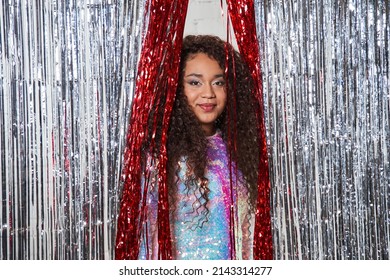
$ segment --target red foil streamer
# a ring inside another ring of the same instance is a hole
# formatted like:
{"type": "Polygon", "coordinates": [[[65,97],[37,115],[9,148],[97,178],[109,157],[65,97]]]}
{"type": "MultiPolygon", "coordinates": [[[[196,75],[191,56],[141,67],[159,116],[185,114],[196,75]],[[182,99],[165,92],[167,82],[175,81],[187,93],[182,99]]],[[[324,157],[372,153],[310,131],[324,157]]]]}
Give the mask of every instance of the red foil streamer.
{"type": "MultiPolygon", "coordinates": [[[[159,259],[172,259],[171,236],[169,222],[169,211],[166,168],[167,160],[166,145],[168,125],[178,81],[178,70],[185,20],[187,11],[188,1],[179,1],[151,0],[147,4],[150,8],[149,23],[138,68],[138,75],[132,107],[132,112],[129,129],[127,136],[127,147],[124,156],[125,160],[123,172],[124,181],[120,212],[117,225],[117,234],[115,259],[137,259],[139,254],[142,226],[145,221],[146,201],[141,201],[141,177],[142,173],[141,166],[141,149],[143,142],[147,136],[148,118],[154,103],[160,101],[164,94],[166,97],[163,121],[163,128],[161,142],[161,151],[158,157],[159,166],[158,189],[159,196],[158,211],[158,231],[159,259]]],[[[144,192],[148,192],[145,187],[144,192]]]]}
{"type": "MultiPolygon", "coordinates": [[[[253,0],[227,0],[229,14],[235,34],[239,50],[243,58],[246,62],[250,70],[255,83],[255,93],[259,104],[263,105],[262,80],[260,65],[260,55],[258,42],[256,32],[256,26],[253,0]]],[[[261,143],[261,156],[259,169],[258,190],[258,198],[257,203],[253,254],[254,259],[273,259],[271,223],[270,204],[270,187],[266,140],[263,106],[259,113],[260,125],[261,143]]]]}

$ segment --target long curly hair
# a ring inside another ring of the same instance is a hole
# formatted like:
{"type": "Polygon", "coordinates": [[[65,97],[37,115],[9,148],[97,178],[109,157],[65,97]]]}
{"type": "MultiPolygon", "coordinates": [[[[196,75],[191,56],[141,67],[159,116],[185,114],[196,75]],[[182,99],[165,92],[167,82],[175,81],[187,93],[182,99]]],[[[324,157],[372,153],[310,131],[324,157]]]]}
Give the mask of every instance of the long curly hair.
{"type": "MultiPolygon", "coordinates": [[[[207,186],[208,180],[205,173],[206,163],[207,138],[196,117],[189,106],[183,90],[183,76],[187,61],[196,54],[203,53],[216,60],[221,68],[225,70],[225,76],[227,96],[227,106],[216,122],[216,128],[220,131],[226,144],[228,153],[237,165],[238,169],[242,174],[248,190],[250,210],[254,211],[257,194],[257,185],[260,155],[259,122],[259,105],[253,93],[253,81],[246,65],[237,51],[228,43],[215,36],[207,35],[189,35],[184,38],[180,60],[179,79],[178,86],[172,111],[168,131],[167,149],[168,163],[168,183],[169,193],[173,194],[177,189],[176,178],[179,171],[179,162],[184,156],[188,169],[192,174],[184,183],[189,185],[195,181],[201,189],[197,190],[202,194],[203,207],[207,208],[209,190],[207,186]]],[[[159,153],[160,147],[162,117],[164,113],[165,100],[158,100],[158,103],[154,104],[154,112],[150,116],[149,127],[150,131],[154,126],[154,146],[153,153],[159,153]]],[[[152,144],[150,138],[146,145],[152,144]]]]}

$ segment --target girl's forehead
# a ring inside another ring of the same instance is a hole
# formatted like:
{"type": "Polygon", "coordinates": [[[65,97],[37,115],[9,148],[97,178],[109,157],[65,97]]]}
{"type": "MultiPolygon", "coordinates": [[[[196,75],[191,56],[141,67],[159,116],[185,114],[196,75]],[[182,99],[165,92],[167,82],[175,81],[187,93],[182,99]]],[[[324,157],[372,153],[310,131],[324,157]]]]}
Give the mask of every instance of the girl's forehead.
{"type": "Polygon", "coordinates": [[[182,63],[182,68],[181,70],[185,71],[186,68],[188,63],[194,59],[199,56],[208,56],[206,57],[213,61],[214,61],[218,64],[221,69],[224,69],[226,65],[225,64],[225,59],[218,56],[216,57],[210,53],[202,51],[198,51],[200,52],[192,52],[187,55],[183,64],[182,63]]]}
{"type": "Polygon", "coordinates": [[[185,71],[189,69],[191,69],[190,71],[197,69],[204,71],[221,71],[222,68],[220,66],[217,60],[204,53],[199,53],[195,55],[190,59],[187,59],[185,66],[185,71]]]}

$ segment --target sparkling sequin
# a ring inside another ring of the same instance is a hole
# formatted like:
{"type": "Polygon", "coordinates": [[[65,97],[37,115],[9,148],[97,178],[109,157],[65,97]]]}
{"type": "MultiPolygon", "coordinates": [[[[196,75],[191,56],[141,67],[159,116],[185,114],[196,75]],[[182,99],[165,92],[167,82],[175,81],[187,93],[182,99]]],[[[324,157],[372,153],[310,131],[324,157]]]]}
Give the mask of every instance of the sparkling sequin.
{"type": "MultiPolygon", "coordinates": [[[[253,231],[249,215],[247,191],[238,172],[232,172],[233,176],[230,180],[229,160],[227,154],[225,145],[220,134],[218,133],[208,138],[208,142],[206,175],[210,192],[208,198],[207,208],[202,205],[205,201],[199,191],[199,185],[195,183],[189,187],[184,183],[188,175],[185,159],[180,162],[180,171],[178,177],[178,192],[175,198],[175,205],[171,214],[171,228],[174,251],[173,255],[175,259],[202,259],[206,260],[219,259],[230,259],[232,247],[230,239],[230,229],[231,181],[233,185],[233,205],[237,213],[237,226],[235,230],[237,258],[241,258],[251,256],[253,231]]],[[[157,200],[149,200],[150,216],[155,216],[157,200]]],[[[146,256],[146,247],[141,247],[141,259],[154,256],[146,256]]],[[[151,243],[147,246],[153,247],[157,244],[151,243]]],[[[149,197],[157,197],[154,192],[149,197]]],[[[150,229],[155,234],[156,230],[150,229]]]]}

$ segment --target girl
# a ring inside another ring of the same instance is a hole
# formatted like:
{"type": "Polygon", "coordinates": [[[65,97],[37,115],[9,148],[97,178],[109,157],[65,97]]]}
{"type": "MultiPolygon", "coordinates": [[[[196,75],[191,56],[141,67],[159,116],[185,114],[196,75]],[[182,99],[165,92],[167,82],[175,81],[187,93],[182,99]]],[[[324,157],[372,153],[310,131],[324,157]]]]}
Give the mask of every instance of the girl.
{"type": "MultiPolygon", "coordinates": [[[[231,45],[214,36],[188,36],[184,38],[181,56],[179,84],[176,95],[169,126],[167,145],[167,168],[172,256],[176,259],[252,259],[254,223],[254,214],[257,191],[259,157],[258,106],[252,92],[253,83],[250,75],[238,52],[234,51],[231,45]]],[[[161,149],[160,145],[162,117],[164,113],[164,100],[159,100],[154,106],[154,113],[150,115],[149,130],[157,129],[144,145],[143,167],[149,175],[145,176],[142,185],[148,185],[145,197],[147,222],[143,224],[142,229],[139,255],[140,259],[158,259],[158,242],[157,211],[158,199],[157,174],[154,169],[155,164],[154,160],[161,149]]]]}

